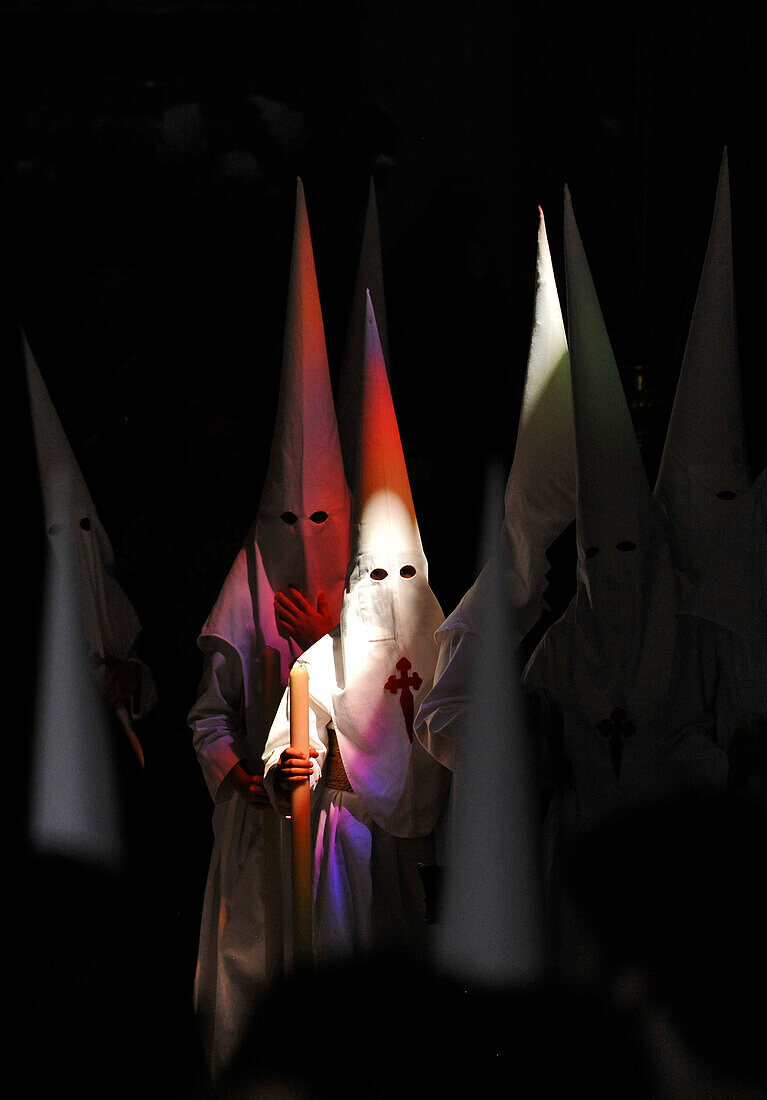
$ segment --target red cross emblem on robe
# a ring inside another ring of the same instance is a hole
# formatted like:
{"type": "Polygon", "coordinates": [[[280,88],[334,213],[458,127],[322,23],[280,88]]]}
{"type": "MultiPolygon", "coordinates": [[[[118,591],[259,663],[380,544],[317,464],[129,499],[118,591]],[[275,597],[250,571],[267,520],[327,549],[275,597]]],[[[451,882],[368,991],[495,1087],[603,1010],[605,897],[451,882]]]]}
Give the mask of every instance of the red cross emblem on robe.
{"type": "Polygon", "coordinates": [[[390,675],[383,689],[395,695],[400,692],[400,704],[404,715],[407,735],[411,745],[413,741],[414,700],[411,688],[417,691],[421,686],[423,681],[417,673],[408,674],[412,666],[410,662],[406,657],[402,657],[396,663],[395,667],[400,673],[399,678],[394,674],[390,675]]]}

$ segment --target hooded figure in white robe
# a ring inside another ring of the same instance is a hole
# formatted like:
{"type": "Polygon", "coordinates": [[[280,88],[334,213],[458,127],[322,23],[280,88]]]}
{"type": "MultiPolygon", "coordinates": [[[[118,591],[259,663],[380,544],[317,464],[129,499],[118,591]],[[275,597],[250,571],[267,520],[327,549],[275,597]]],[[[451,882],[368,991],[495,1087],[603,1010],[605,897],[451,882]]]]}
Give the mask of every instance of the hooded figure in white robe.
{"type": "Polygon", "coordinates": [[[652,499],[629,412],[567,191],[564,224],[570,349],[577,466],[577,592],[566,612],[547,632],[528,663],[524,681],[544,705],[541,732],[551,740],[550,757],[562,750],[563,782],[550,804],[546,830],[550,873],[554,878],[568,838],[580,827],[589,828],[614,812],[657,799],[683,798],[694,781],[715,788],[722,783],[721,754],[682,720],[702,708],[701,693],[711,670],[700,670],[696,681],[691,672],[688,647],[678,635],[679,580],[661,518],[652,499]],[[683,674],[690,677],[686,698],[680,688],[683,674]]]}
{"type": "MultiPolygon", "coordinates": [[[[433,635],[443,616],[431,589],[373,309],[368,295],[364,377],[359,428],[353,545],[339,627],[305,652],[300,660],[309,672],[310,745],[316,752],[310,779],[316,835],[314,873],[314,949],[320,959],[369,949],[378,930],[385,938],[412,946],[425,912],[415,861],[443,811],[448,774],[427,754],[413,734],[414,717],[421,699],[431,686],[437,653],[433,635]],[[412,839],[408,859],[392,837],[412,839]]],[[[264,753],[265,783],[277,806],[286,809],[280,782],[281,756],[290,742],[287,692],[270,732],[264,753]]]]}
{"type": "Polygon", "coordinates": [[[685,630],[695,637],[696,647],[712,671],[706,694],[706,720],[698,724],[722,750],[728,751],[733,735],[747,715],[767,717],[767,686],[764,601],[765,570],[764,476],[752,486],[746,461],[734,291],[728,161],[726,148],[721,165],[711,230],[655,492],[665,516],[678,566],[692,584],[680,608],[685,630]]]}
{"type": "Polygon", "coordinates": [[[143,763],[143,753],[129,720],[144,717],[157,699],[151,673],[136,655],[136,643],[142,627],[135,610],[115,578],[114,554],[109,538],[101,523],[86,483],[27,341],[23,338],[25,361],[47,536],[52,553],[66,535],[73,560],[83,629],[92,666],[117,709],[118,715],[134,749],[143,763]]]}
{"type": "Polygon", "coordinates": [[[312,641],[339,620],[349,547],[350,498],[344,475],[328,368],[319,296],[303,190],[299,180],[280,392],[269,464],[255,523],[236,559],[199,637],[205,663],[198,698],[189,716],[198,758],[214,804],[214,845],[204,901],[195,992],[204,1045],[214,1077],[228,1064],[244,1032],[254,997],[265,983],[263,814],[272,812],[263,793],[261,757],[273,713],[266,713],[263,695],[263,658],[266,647],[279,653],[281,686],[301,648],[280,601],[287,592],[322,628],[315,630],[312,641]],[[253,782],[236,784],[243,771],[253,782]]]}
{"type": "MultiPolygon", "coordinates": [[[[542,611],[548,547],[575,517],[575,462],[569,356],[542,210],[540,211],[534,319],[515,454],[505,492],[505,514],[497,556],[515,615],[513,628],[515,648],[537,621],[542,611]]],[[[433,689],[422,703],[416,721],[416,734],[427,749],[446,767],[453,770],[457,743],[464,737],[469,681],[477,639],[477,608],[483,603],[487,567],[436,633],[439,654],[433,689]]]]}

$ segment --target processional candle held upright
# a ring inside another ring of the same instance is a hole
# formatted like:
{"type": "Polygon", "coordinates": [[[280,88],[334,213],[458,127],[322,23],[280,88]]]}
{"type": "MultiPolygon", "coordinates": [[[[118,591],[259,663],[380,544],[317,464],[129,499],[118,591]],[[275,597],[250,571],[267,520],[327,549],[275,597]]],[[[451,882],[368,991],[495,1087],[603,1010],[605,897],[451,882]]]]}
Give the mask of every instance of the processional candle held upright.
{"type": "MultiPolygon", "coordinates": [[[[291,798],[293,933],[293,954],[294,970],[310,965],[312,960],[312,855],[310,809],[310,787],[308,779],[292,785],[291,798]]],[[[308,757],[309,749],[309,676],[305,667],[295,664],[290,673],[290,746],[308,757]]]]}

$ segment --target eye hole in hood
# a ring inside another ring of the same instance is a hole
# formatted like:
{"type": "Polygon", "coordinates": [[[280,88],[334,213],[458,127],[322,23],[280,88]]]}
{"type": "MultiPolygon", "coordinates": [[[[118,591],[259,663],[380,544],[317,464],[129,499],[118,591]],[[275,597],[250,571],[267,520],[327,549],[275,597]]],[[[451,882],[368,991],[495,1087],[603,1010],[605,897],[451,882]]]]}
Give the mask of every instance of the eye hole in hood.
{"type": "Polygon", "coordinates": [[[723,500],[727,501],[735,499],[737,497],[737,493],[733,491],[727,490],[722,490],[717,493],[717,498],[723,500]]]}
{"type": "Polygon", "coordinates": [[[400,575],[404,578],[412,578],[416,573],[416,569],[411,565],[404,565],[400,570],[400,575]]]}
{"type": "Polygon", "coordinates": [[[627,539],[616,544],[616,549],[624,552],[631,551],[636,549],[636,543],[627,539]]]}
{"type": "Polygon", "coordinates": [[[325,512],[320,510],[311,514],[309,518],[312,522],[316,524],[320,524],[326,521],[329,515],[325,512]]]}
{"type": "Polygon", "coordinates": [[[374,568],[370,573],[370,578],[377,581],[385,579],[388,575],[388,572],[382,568],[374,568]]]}
{"type": "Polygon", "coordinates": [[[281,514],[280,518],[287,524],[292,525],[296,523],[299,517],[294,513],[290,511],[286,511],[281,514]]]}

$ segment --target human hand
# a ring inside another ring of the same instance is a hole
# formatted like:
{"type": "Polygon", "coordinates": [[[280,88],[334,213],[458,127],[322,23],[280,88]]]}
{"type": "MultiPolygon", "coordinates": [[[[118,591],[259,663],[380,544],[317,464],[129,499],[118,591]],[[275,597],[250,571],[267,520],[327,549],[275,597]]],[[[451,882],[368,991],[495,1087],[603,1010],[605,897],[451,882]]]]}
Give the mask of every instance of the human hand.
{"type": "Polygon", "coordinates": [[[282,752],[277,769],[277,782],[285,791],[296,785],[308,780],[312,773],[312,760],[318,756],[317,750],[310,747],[308,755],[301,753],[297,748],[289,747],[282,752]]]}
{"type": "Polygon", "coordinates": [[[271,807],[271,802],[265,790],[262,776],[250,773],[242,764],[238,762],[229,774],[236,791],[249,805],[260,807],[271,807]]]}
{"type": "Polygon", "coordinates": [[[286,590],[277,592],[274,599],[275,616],[279,633],[285,637],[291,638],[304,650],[335,628],[337,622],[330,610],[325,591],[318,592],[316,609],[297,588],[290,586],[286,590]]]}
{"type": "Polygon", "coordinates": [[[113,707],[117,707],[130,701],[136,692],[140,690],[142,682],[143,672],[141,664],[137,661],[120,659],[107,654],[103,662],[106,666],[107,670],[103,683],[103,689],[113,707]]]}

